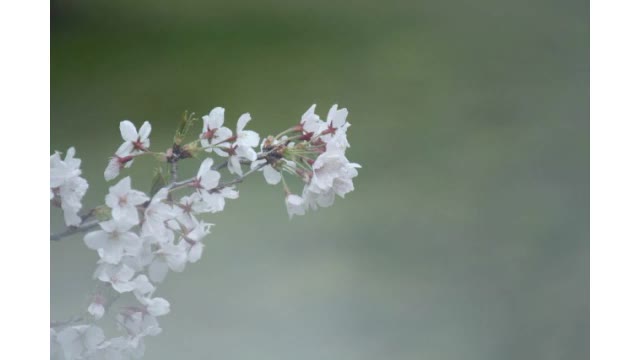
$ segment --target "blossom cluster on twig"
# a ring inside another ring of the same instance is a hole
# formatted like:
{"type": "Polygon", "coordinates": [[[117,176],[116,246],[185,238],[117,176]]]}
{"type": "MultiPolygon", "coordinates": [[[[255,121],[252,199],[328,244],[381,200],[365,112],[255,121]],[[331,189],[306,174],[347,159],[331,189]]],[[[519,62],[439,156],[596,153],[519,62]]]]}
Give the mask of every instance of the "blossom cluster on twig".
{"type": "Polygon", "coordinates": [[[118,359],[141,358],[144,353],[144,337],[158,335],[162,331],[156,319],[170,312],[170,302],[154,294],[169,272],[182,272],[187,264],[197,262],[202,256],[205,238],[214,225],[201,220],[201,214],[223,212],[227,200],[239,198],[237,185],[250,174],[261,172],[269,185],[283,185],[285,206],[290,218],[296,215],[303,215],[309,210],[332,205],[336,195],[343,197],[354,189],[353,180],[360,165],[350,162],[345,155],[347,148],[348,111],[333,105],[324,121],[317,115],[313,104],[295,125],[274,136],[268,136],[261,140],[257,132],[246,129],[251,117],[248,113],[241,115],[234,131],[224,126],[224,109],[218,106],[202,117],[202,130],[192,141],[186,142],[191,128],[199,120],[192,114],[185,113],[175,134],[172,146],[164,152],[152,152],[150,138],[152,126],[145,121],[139,129],[129,120],[120,122],[120,134],[123,141],[108,162],[103,176],[108,181],[115,180],[140,157],[152,157],[160,164],[152,180],[151,190],[147,193],[134,189],[131,178],[127,175],[111,186],[103,204],[81,215],[82,200],[89,187],[80,170],[81,160],[75,157],[75,149],[71,146],[64,157],[57,151],[50,157],[50,203],[62,209],[66,226],[64,231],[50,236],[52,241],[83,232],[86,246],[96,251],[99,258],[94,276],[99,283],[84,314],[66,321],[51,322],[51,358],[72,359],[118,359]],[[108,339],[98,323],[125,293],[131,303],[119,307],[114,316],[120,335],[108,339]],[[202,158],[199,169],[193,177],[178,179],[178,162],[193,158],[202,158]],[[296,193],[287,184],[292,178],[302,182],[302,190],[296,193]],[[233,178],[224,181],[220,172],[226,168],[233,178]],[[213,154],[219,157],[216,164],[213,154]]]}

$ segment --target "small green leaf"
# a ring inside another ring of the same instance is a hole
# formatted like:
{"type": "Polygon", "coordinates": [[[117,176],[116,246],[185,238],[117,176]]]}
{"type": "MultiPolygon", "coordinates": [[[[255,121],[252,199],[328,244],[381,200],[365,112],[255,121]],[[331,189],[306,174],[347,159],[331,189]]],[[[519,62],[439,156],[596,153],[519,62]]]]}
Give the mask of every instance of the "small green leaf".
{"type": "Polygon", "coordinates": [[[186,110],[185,110],[179,124],[178,128],[174,137],[174,144],[180,145],[195,121],[195,113],[190,113],[186,110]]]}
{"type": "Polygon", "coordinates": [[[163,171],[162,167],[159,167],[154,170],[154,175],[152,181],[150,194],[152,198],[159,190],[167,185],[167,179],[163,172],[163,171]]]}

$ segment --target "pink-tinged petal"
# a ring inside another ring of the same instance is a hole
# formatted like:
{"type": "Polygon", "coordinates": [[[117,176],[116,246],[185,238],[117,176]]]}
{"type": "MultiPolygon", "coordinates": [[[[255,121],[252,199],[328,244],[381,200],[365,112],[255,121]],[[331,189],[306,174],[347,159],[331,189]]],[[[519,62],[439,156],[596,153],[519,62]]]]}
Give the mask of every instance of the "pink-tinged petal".
{"type": "Polygon", "coordinates": [[[151,124],[147,121],[145,121],[141,127],[139,131],[138,135],[140,139],[148,139],[150,135],[152,129],[151,124]]]}
{"type": "Polygon", "coordinates": [[[123,140],[130,142],[131,141],[136,141],[138,137],[138,134],[135,126],[132,122],[128,120],[125,120],[120,122],[120,130],[123,140]]]}
{"type": "Polygon", "coordinates": [[[249,113],[243,113],[238,120],[237,125],[237,133],[242,132],[245,127],[247,123],[251,120],[251,117],[249,113]]]}
{"type": "Polygon", "coordinates": [[[126,141],[119,146],[116,152],[120,157],[129,155],[133,152],[134,148],[133,143],[129,141],[126,141]]]}
{"type": "Polygon", "coordinates": [[[269,166],[264,167],[263,174],[265,179],[268,184],[274,185],[278,184],[281,180],[282,176],[280,172],[276,170],[271,166],[267,165],[269,166]]]}
{"type": "Polygon", "coordinates": [[[104,172],[104,177],[106,181],[109,181],[115,178],[119,175],[120,171],[120,166],[119,162],[117,158],[112,158],[109,162],[104,172]]]}

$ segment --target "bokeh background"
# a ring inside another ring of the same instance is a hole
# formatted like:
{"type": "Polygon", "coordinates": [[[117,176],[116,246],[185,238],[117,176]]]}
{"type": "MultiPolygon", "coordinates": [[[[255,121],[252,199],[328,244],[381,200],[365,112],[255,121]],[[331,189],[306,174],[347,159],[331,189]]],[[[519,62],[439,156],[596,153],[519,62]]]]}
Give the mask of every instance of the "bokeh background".
{"type": "MultiPolygon", "coordinates": [[[[51,2],[51,151],[75,145],[91,187],[85,205],[99,204],[109,186],[101,177],[108,157],[119,144],[118,121],[153,122],[152,147],[159,150],[168,147],[178,119],[185,108],[202,115],[215,106],[225,106],[230,125],[244,112],[252,113],[251,127],[264,135],[289,127],[314,102],[323,116],[334,102],[350,109],[350,159],[363,165],[354,192],[330,208],[288,221],[281,188],[267,185],[259,175],[240,186],[241,198],[228,203],[227,210],[208,219],[216,224],[202,259],[181,274],[171,274],[157,294],[172,301],[172,313],[160,319],[164,333],[147,341],[147,359],[588,359],[589,174],[588,155],[588,10],[587,0],[321,1],[102,1],[56,0],[51,2]]],[[[97,257],[77,236],[51,245],[51,317],[62,320],[85,309],[97,257]]],[[[153,161],[138,160],[131,172],[135,187],[147,190],[153,161]]],[[[61,214],[52,209],[52,230],[61,227],[61,214]]],[[[182,165],[183,175],[196,171],[197,160],[182,165]]]]}

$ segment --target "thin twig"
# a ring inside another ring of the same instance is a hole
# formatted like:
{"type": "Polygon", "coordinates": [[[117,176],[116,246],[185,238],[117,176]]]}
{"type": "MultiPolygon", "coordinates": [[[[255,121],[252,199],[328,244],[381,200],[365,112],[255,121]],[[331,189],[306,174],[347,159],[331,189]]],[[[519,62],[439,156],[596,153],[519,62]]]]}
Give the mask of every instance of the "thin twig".
{"type": "Polygon", "coordinates": [[[99,222],[97,219],[93,219],[84,222],[77,226],[72,226],[68,227],[63,231],[59,233],[50,235],[50,241],[58,241],[65,237],[78,233],[83,233],[93,229],[97,227],[99,222]]]}
{"type": "Polygon", "coordinates": [[[178,161],[172,161],[170,164],[170,170],[171,182],[174,183],[177,181],[178,173],[178,161]]]}

